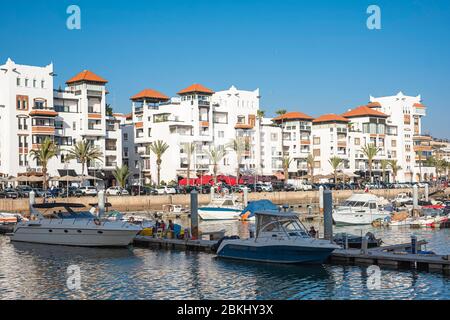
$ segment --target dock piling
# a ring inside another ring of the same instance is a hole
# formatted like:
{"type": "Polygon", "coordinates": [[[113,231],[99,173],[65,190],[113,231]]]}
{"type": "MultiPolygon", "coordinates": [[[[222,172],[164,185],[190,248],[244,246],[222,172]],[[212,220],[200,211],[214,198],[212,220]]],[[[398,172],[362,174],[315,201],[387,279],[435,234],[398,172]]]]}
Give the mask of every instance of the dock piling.
{"type": "Polygon", "coordinates": [[[425,201],[429,202],[427,201],[429,201],[429,187],[428,183],[425,183],[425,201]]]}
{"type": "Polygon", "coordinates": [[[199,236],[199,232],[198,205],[198,192],[195,190],[193,190],[190,195],[190,201],[191,221],[191,233],[192,239],[197,240],[199,236]]]}
{"type": "Polygon", "coordinates": [[[333,230],[332,205],[333,207],[332,192],[329,190],[327,190],[323,192],[323,201],[324,223],[324,238],[328,240],[332,241],[333,237],[333,230]]]}
{"type": "Polygon", "coordinates": [[[418,204],[418,186],[417,184],[413,186],[413,208],[414,210],[418,210],[419,209],[418,204]]]}
{"type": "Polygon", "coordinates": [[[105,192],[102,190],[98,192],[98,216],[100,219],[104,215],[105,209],[105,192]]]}
{"type": "Polygon", "coordinates": [[[319,211],[321,215],[324,211],[324,188],[325,187],[321,186],[319,188],[319,211]]]}

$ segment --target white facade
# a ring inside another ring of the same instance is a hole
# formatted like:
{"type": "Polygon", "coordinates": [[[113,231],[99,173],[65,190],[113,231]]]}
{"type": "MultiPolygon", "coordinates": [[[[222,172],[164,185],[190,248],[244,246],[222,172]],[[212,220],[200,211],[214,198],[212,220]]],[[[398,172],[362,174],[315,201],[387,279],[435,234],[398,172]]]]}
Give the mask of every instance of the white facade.
{"type": "Polygon", "coordinates": [[[51,159],[48,165],[48,175],[53,176],[61,176],[73,169],[77,174],[81,174],[81,165],[75,160],[67,161],[67,151],[78,141],[85,139],[92,142],[99,147],[103,154],[103,158],[95,164],[89,163],[89,174],[94,174],[101,171],[109,175],[118,163],[122,163],[122,144],[119,121],[113,117],[106,117],[106,82],[99,82],[91,81],[89,77],[93,76],[97,80],[97,75],[85,71],[73,78],[64,90],[54,90],[53,75],[53,65],[42,67],[19,65],[8,59],[5,65],[1,66],[0,79],[0,116],[1,125],[4,129],[4,138],[0,143],[0,172],[5,175],[17,176],[29,172],[41,172],[42,168],[29,155],[30,150],[37,148],[47,137],[55,141],[59,149],[58,157],[51,159]]]}
{"type": "Polygon", "coordinates": [[[236,175],[236,153],[228,146],[234,139],[239,138],[247,141],[252,148],[244,152],[241,164],[242,173],[259,168],[259,154],[257,130],[256,116],[259,109],[259,90],[251,91],[245,91],[232,87],[228,90],[214,93],[210,90],[199,85],[194,85],[180,92],[179,97],[168,99],[153,90],[146,94],[138,95],[133,98],[133,121],[135,125],[135,142],[143,163],[143,169],[147,183],[151,182],[156,183],[157,171],[156,156],[146,148],[155,141],[161,140],[168,144],[169,148],[162,157],[161,176],[161,181],[167,182],[174,181],[180,176],[186,177],[187,173],[188,153],[185,147],[187,143],[195,143],[195,150],[191,159],[191,177],[201,174],[207,174],[211,172],[212,166],[206,151],[214,147],[224,147],[227,151],[227,155],[220,161],[218,173],[228,175],[236,175]]]}

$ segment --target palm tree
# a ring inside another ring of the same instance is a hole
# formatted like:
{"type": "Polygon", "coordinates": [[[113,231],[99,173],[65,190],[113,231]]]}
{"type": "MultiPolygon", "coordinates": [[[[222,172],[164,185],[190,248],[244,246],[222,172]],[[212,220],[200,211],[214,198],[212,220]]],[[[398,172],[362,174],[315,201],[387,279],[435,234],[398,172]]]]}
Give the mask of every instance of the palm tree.
{"type": "MultiPolygon", "coordinates": [[[[281,123],[281,135],[282,133],[281,140],[282,153],[284,156],[284,131],[283,124],[284,126],[284,121],[282,118],[281,123]]],[[[288,112],[284,109],[280,109],[275,112],[278,116],[281,116],[287,113],[288,112]]]]}
{"type": "Polygon", "coordinates": [[[190,186],[190,181],[191,165],[192,155],[194,154],[195,148],[195,143],[189,142],[191,143],[187,143],[184,145],[185,151],[186,153],[187,151],[187,186],[190,186]]]}
{"type": "Polygon", "coordinates": [[[217,177],[218,165],[220,161],[224,158],[226,154],[226,150],[221,147],[210,147],[210,148],[206,153],[209,158],[211,163],[213,166],[214,183],[217,184],[217,177]]]}
{"type": "Polygon", "coordinates": [[[47,180],[48,163],[52,158],[57,157],[58,150],[56,145],[55,145],[54,141],[49,138],[46,138],[40,147],[36,150],[34,149],[30,151],[30,155],[36,162],[42,166],[43,180],[44,178],[43,184],[44,190],[46,190],[48,181],[47,180]]]}
{"type": "Polygon", "coordinates": [[[289,178],[289,168],[293,160],[292,158],[285,156],[287,157],[283,157],[282,161],[283,169],[285,178],[285,182],[286,184],[289,178]]]}
{"type": "Polygon", "coordinates": [[[109,116],[113,116],[113,109],[111,105],[110,104],[106,104],[106,115],[109,116]]]}
{"type": "Polygon", "coordinates": [[[337,184],[337,173],[338,169],[343,163],[343,159],[337,156],[334,156],[329,159],[329,162],[333,169],[334,173],[334,183],[337,184]]]}
{"type": "Polygon", "coordinates": [[[153,142],[149,145],[149,149],[155,154],[157,158],[156,162],[157,166],[157,181],[158,187],[160,184],[160,174],[163,154],[169,149],[169,145],[164,142],[165,141],[159,140],[154,142],[153,142]]]}
{"type": "Polygon", "coordinates": [[[73,149],[68,150],[68,160],[76,159],[77,161],[81,163],[82,167],[82,179],[84,179],[85,168],[87,163],[93,161],[97,160],[102,161],[103,155],[99,147],[94,145],[93,143],[86,140],[81,140],[76,143],[72,148],[73,149]]]}
{"type": "Polygon", "coordinates": [[[263,110],[258,110],[257,113],[257,118],[260,122],[260,124],[262,120],[265,116],[265,111],[263,110]]]}
{"type": "Polygon", "coordinates": [[[243,137],[236,137],[238,138],[232,140],[228,145],[229,148],[233,150],[236,154],[237,164],[236,173],[237,183],[239,183],[240,173],[240,167],[242,160],[242,159],[244,152],[249,151],[250,145],[249,141],[247,140],[243,137]]]}
{"type": "Polygon", "coordinates": [[[390,160],[389,163],[390,169],[391,167],[393,177],[393,181],[394,183],[396,182],[396,178],[398,173],[398,171],[402,169],[403,168],[399,165],[398,164],[397,160],[390,160]]]}
{"type": "Polygon", "coordinates": [[[372,180],[372,170],[373,160],[376,155],[381,151],[381,148],[377,147],[373,144],[366,144],[361,150],[362,154],[363,153],[368,160],[369,178],[371,182],[372,180]]]}
{"type": "Polygon", "coordinates": [[[314,183],[314,164],[315,160],[313,154],[309,154],[306,160],[308,169],[308,174],[310,175],[311,179],[311,183],[314,183]]]}
{"type": "Polygon", "coordinates": [[[120,187],[125,188],[128,179],[131,175],[131,173],[127,165],[123,165],[122,167],[116,167],[112,174],[114,176],[120,187]]]}
{"type": "Polygon", "coordinates": [[[384,159],[382,160],[381,161],[382,176],[383,182],[386,182],[386,172],[389,166],[389,160],[384,159]]]}

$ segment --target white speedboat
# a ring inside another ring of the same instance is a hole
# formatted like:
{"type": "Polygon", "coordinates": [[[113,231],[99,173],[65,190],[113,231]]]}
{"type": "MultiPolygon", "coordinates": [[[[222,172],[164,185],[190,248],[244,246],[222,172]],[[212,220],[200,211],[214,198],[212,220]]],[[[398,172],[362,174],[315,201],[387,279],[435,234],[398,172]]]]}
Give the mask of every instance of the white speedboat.
{"type": "Polygon", "coordinates": [[[400,193],[394,198],[393,202],[397,204],[399,206],[405,205],[407,203],[413,201],[413,198],[409,196],[405,193],[400,193]]]}
{"type": "Polygon", "coordinates": [[[341,205],[336,207],[333,211],[333,220],[338,225],[367,225],[372,224],[373,221],[390,217],[390,212],[384,209],[384,206],[388,204],[385,199],[369,193],[355,193],[341,205]]]}
{"type": "Polygon", "coordinates": [[[102,220],[97,217],[90,211],[75,212],[73,209],[78,208],[86,208],[81,204],[57,203],[50,203],[48,204],[36,204],[31,206],[32,220],[28,221],[19,222],[11,235],[11,241],[18,242],[24,242],[57,245],[93,247],[111,247],[126,246],[130,244],[138,233],[143,229],[141,227],[125,222],[117,221],[113,221],[106,219],[102,220]],[[37,209],[46,210],[46,216],[39,212],[37,209]]]}
{"type": "Polygon", "coordinates": [[[236,198],[231,195],[226,195],[228,196],[213,198],[210,204],[206,206],[198,207],[198,213],[201,219],[205,221],[222,220],[238,220],[243,209],[242,205],[238,204],[236,198]]]}
{"type": "Polygon", "coordinates": [[[256,213],[256,237],[248,239],[224,239],[220,244],[217,251],[217,257],[224,258],[272,263],[293,264],[323,264],[334,250],[341,247],[327,240],[321,240],[311,237],[294,212],[262,211],[256,213]]]}

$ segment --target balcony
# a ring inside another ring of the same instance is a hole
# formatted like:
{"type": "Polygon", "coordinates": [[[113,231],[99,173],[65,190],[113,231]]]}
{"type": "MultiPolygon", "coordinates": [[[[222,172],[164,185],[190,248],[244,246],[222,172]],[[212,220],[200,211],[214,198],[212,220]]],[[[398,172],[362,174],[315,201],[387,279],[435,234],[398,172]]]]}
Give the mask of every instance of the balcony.
{"type": "Polygon", "coordinates": [[[209,101],[199,100],[198,101],[198,105],[204,107],[210,107],[210,105],[211,105],[209,101]]]}
{"type": "Polygon", "coordinates": [[[32,134],[41,135],[55,135],[55,127],[53,126],[32,126],[32,134]]]}

